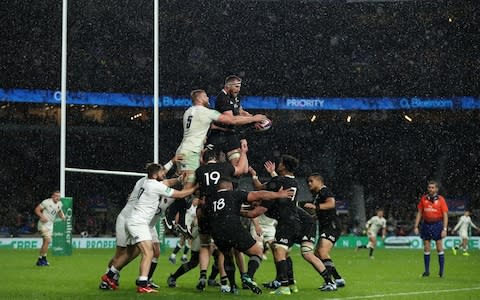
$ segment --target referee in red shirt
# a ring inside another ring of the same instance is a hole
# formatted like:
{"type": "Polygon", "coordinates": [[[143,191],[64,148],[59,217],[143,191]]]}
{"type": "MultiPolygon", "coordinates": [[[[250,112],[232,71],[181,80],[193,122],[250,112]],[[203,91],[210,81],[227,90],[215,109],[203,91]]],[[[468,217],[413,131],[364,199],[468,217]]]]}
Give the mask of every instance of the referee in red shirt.
{"type": "Polygon", "coordinates": [[[439,263],[439,277],[443,277],[444,271],[444,252],[442,240],[447,234],[448,218],[448,208],[444,197],[438,194],[439,187],[437,181],[429,181],[427,189],[428,193],[422,196],[418,205],[417,206],[418,210],[415,222],[415,234],[419,234],[419,228],[420,220],[424,219],[421,225],[420,235],[424,243],[424,264],[425,270],[422,276],[426,277],[430,275],[429,269],[430,261],[431,239],[435,240],[439,263]]]}

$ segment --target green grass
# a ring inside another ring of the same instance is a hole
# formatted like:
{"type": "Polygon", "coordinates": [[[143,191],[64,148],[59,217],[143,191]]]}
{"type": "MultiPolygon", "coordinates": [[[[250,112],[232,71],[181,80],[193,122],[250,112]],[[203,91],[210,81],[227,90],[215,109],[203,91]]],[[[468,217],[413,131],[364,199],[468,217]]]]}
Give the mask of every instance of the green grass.
{"type": "MultiPolygon", "coordinates": [[[[294,269],[300,293],[290,296],[293,299],[322,299],[341,298],[354,299],[379,299],[373,295],[383,295],[389,299],[480,299],[480,254],[478,250],[471,251],[471,257],[453,256],[449,250],[446,254],[446,276],[441,279],[434,275],[438,272],[437,254],[433,253],[431,264],[431,278],[418,278],[423,270],[423,256],[420,250],[377,250],[373,260],[368,259],[367,250],[356,252],[351,249],[334,249],[333,257],[339,271],[347,281],[347,286],[335,292],[321,292],[317,289],[322,283],[320,276],[301,258],[297,250],[293,252],[294,269]]],[[[134,282],[138,271],[138,260],[134,261],[122,271],[121,284],[120,289],[115,291],[103,291],[98,289],[99,278],[105,270],[105,266],[113,253],[113,249],[75,249],[72,257],[59,257],[49,256],[50,267],[35,267],[38,250],[13,250],[1,249],[0,254],[0,299],[115,299],[158,298],[164,299],[263,298],[272,299],[278,297],[285,298],[289,296],[269,295],[266,289],[263,295],[255,295],[247,290],[242,290],[238,296],[221,294],[217,289],[209,288],[203,292],[196,292],[195,287],[199,272],[197,268],[177,280],[178,287],[173,289],[166,286],[166,279],[170,272],[174,272],[179,265],[173,265],[168,262],[166,253],[161,256],[154,278],[161,286],[159,294],[141,295],[136,294],[134,282]]],[[[268,260],[264,262],[255,276],[258,283],[270,280],[275,276],[271,255],[268,260]]]]}

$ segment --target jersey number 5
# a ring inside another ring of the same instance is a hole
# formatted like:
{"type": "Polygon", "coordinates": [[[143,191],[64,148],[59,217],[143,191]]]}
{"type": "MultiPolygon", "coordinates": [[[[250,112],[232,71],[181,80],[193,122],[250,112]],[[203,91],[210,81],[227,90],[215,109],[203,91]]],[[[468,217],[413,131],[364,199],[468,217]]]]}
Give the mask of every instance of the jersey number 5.
{"type": "Polygon", "coordinates": [[[191,115],[189,117],[188,115],[186,126],[187,130],[188,129],[190,128],[193,116],[191,115]]]}

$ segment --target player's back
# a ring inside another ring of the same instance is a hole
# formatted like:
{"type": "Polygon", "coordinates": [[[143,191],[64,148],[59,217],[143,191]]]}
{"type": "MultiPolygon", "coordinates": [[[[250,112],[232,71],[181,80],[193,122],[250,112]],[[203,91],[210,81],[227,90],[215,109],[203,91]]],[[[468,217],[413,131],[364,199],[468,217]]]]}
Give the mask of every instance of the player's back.
{"type": "Polygon", "coordinates": [[[143,184],[147,178],[148,177],[143,177],[137,181],[133,189],[128,198],[127,202],[123,208],[120,213],[121,214],[125,217],[128,217],[133,209],[134,206],[137,200],[140,193],[141,187],[142,189],[143,184]]]}
{"type": "Polygon", "coordinates": [[[247,201],[248,192],[240,191],[220,190],[215,193],[210,195],[210,199],[206,205],[209,219],[211,223],[215,225],[214,228],[219,228],[220,230],[222,226],[226,226],[230,224],[240,225],[240,213],[241,205],[247,201]]]}
{"type": "Polygon", "coordinates": [[[216,193],[216,186],[221,179],[226,178],[230,178],[234,177],[235,171],[234,167],[228,162],[216,162],[214,163],[210,163],[200,166],[196,171],[196,178],[199,185],[200,195],[208,198],[210,194],[211,195],[216,193]]]}
{"type": "Polygon", "coordinates": [[[145,222],[149,223],[155,214],[157,210],[160,196],[171,196],[173,193],[172,189],[168,187],[164,184],[160,182],[155,179],[146,179],[140,189],[138,200],[135,204],[129,219],[142,223],[145,222]]]}
{"type": "Polygon", "coordinates": [[[295,192],[293,198],[286,198],[278,199],[274,201],[262,201],[262,205],[268,209],[266,215],[271,218],[278,220],[280,222],[286,222],[298,220],[298,216],[296,211],[297,203],[296,191],[298,190],[298,183],[294,176],[276,176],[266,183],[266,190],[271,191],[277,191],[281,188],[286,189],[293,189],[295,192]]]}
{"type": "Polygon", "coordinates": [[[183,138],[181,144],[179,148],[183,150],[187,150],[195,152],[200,153],[204,143],[205,138],[212,122],[218,119],[220,113],[214,110],[205,107],[200,105],[195,105],[186,110],[183,117],[183,138]]]}

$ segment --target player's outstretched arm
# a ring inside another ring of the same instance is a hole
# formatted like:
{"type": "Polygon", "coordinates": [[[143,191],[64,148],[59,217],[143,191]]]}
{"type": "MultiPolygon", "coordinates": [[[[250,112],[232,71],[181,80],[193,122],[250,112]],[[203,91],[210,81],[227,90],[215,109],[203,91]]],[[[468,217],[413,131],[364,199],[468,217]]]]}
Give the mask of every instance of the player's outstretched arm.
{"type": "Polygon", "coordinates": [[[174,188],[173,192],[172,197],[178,199],[184,198],[188,196],[189,196],[195,192],[198,187],[198,185],[195,185],[195,186],[181,190],[175,190],[174,188]]]}
{"type": "Polygon", "coordinates": [[[251,123],[264,121],[267,117],[265,115],[259,114],[252,116],[235,116],[228,114],[220,114],[218,120],[219,122],[232,125],[245,125],[251,123]]]}
{"type": "Polygon", "coordinates": [[[295,193],[293,189],[283,189],[283,187],[281,187],[278,192],[262,191],[257,191],[249,192],[248,195],[247,201],[250,202],[265,200],[274,200],[284,198],[291,198],[293,197],[295,193]]]}
{"type": "Polygon", "coordinates": [[[242,216],[248,218],[255,218],[265,213],[268,209],[265,207],[259,205],[250,210],[242,210],[241,213],[242,216]]]}

